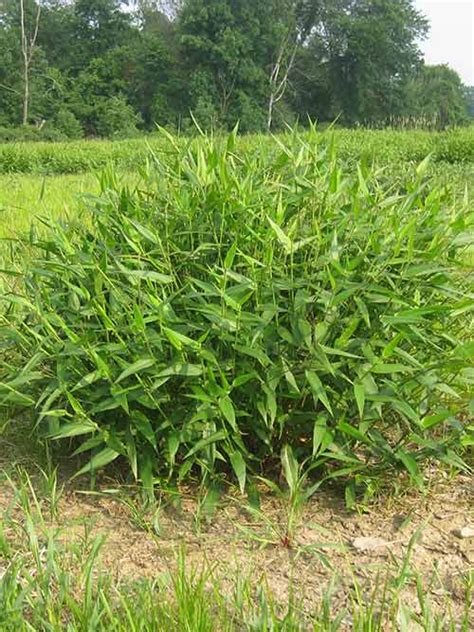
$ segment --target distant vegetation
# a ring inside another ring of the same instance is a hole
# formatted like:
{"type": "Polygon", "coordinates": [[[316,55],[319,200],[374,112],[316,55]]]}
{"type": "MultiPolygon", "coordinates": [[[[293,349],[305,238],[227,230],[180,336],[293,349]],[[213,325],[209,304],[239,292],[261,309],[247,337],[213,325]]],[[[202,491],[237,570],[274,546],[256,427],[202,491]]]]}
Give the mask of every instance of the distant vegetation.
{"type": "MultiPolygon", "coordinates": [[[[59,143],[32,143],[0,144],[0,174],[25,173],[49,175],[81,173],[103,168],[111,165],[123,171],[132,170],[145,166],[153,154],[166,161],[167,156],[173,156],[172,145],[162,136],[155,134],[148,137],[111,142],[98,140],[93,142],[79,141],[59,143]]],[[[338,148],[337,157],[339,161],[355,163],[362,158],[380,164],[420,162],[430,153],[432,162],[471,164],[474,160],[474,127],[436,133],[423,131],[365,130],[326,130],[318,135],[318,143],[324,147],[336,142],[338,148]]],[[[277,147],[272,139],[263,135],[251,135],[238,138],[237,143],[241,151],[253,151],[256,147],[267,146],[270,151],[277,147]]],[[[189,136],[174,137],[173,143],[184,146],[191,140],[189,136]]],[[[302,130],[301,139],[306,136],[302,130]]],[[[285,138],[284,133],[278,138],[285,138]]]]}
{"type": "Polygon", "coordinates": [[[414,127],[438,129],[465,124],[472,115],[472,89],[465,88],[456,72],[444,66],[425,66],[417,42],[427,34],[428,23],[409,0],[238,0],[137,1],[129,4],[127,11],[119,0],[79,0],[69,1],[5,0],[0,7],[0,141],[77,139],[85,136],[126,138],[144,130],[153,130],[155,124],[185,131],[194,127],[190,112],[204,129],[230,130],[239,120],[241,133],[281,129],[286,123],[336,120],[343,125],[414,127]]]}

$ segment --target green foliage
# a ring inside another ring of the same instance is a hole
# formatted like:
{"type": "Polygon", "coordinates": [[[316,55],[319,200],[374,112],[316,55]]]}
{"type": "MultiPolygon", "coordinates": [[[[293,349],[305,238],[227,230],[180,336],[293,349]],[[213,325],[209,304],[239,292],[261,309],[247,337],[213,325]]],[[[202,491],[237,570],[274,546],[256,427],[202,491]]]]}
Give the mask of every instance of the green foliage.
{"type": "Polygon", "coordinates": [[[31,237],[32,258],[25,273],[24,291],[3,297],[1,404],[34,407],[41,433],[72,444],[77,454],[89,454],[80,473],[100,468],[117,459],[125,460],[134,476],[150,491],[155,475],[181,479],[194,472],[207,481],[223,470],[233,470],[242,488],[250,475],[279,460],[282,447],[290,446],[295,459],[327,476],[342,476],[361,483],[389,468],[402,468],[420,485],[419,463],[431,457],[462,466],[454,451],[465,438],[462,415],[468,404],[470,349],[468,342],[472,292],[462,258],[473,222],[468,204],[447,212],[445,192],[425,180],[426,160],[396,187],[386,184],[384,173],[362,163],[347,169],[336,160],[334,145],[319,147],[316,132],[302,137],[295,133],[239,152],[234,133],[226,141],[202,139],[179,144],[168,138],[173,151],[164,162],[154,156],[138,189],[121,188],[112,172],[103,178],[103,194],[93,203],[91,223],[51,224],[47,239],[31,237]]]}
{"type": "Polygon", "coordinates": [[[468,115],[471,120],[474,119],[474,89],[473,85],[468,87],[464,87],[464,96],[468,113],[468,115]]]}
{"type": "Polygon", "coordinates": [[[98,101],[95,110],[95,128],[98,135],[103,136],[119,138],[126,138],[137,134],[137,126],[140,122],[141,118],[126,101],[125,97],[121,96],[116,96],[98,101]]]}
{"type": "MultiPolygon", "coordinates": [[[[360,0],[353,2],[346,0],[333,0],[323,4],[324,9],[320,15],[320,27],[301,56],[300,67],[305,77],[307,67],[311,79],[306,89],[317,99],[321,97],[316,91],[318,84],[322,89],[322,98],[333,117],[338,116],[348,124],[364,124],[385,120],[391,114],[397,114],[404,102],[406,81],[413,75],[421,62],[421,55],[417,42],[427,32],[427,20],[414,8],[412,0],[360,0]]],[[[305,82],[299,77],[299,83],[304,99],[305,82]]],[[[322,115],[326,121],[328,116],[323,111],[322,115]]],[[[315,108],[308,104],[310,111],[315,108]]]]}
{"type": "Polygon", "coordinates": [[[187,121],[187,131],[192,131],[196,129],[196,122],[200,129],[208,131],[216,131],[220,126],[217,110],[212,101],[208,96],[199,96],[196,101],[195,107],[192,112],[192,118],[187,121]]]}
{"type": "Polygon", "coordinates": [[[60,129],[51,124],[47,124],[42,127],[38,127],[33,125],[27,125],[19,127],[0,127],[0,143],[15,143],[13,142],[30,143],[35,141],[54,142],[58,142],[66,140],[69,137],[60,129]]]}
{"type": "MultiPolygon", "coordinates": [[[[132,170],[147,163],[150,149],[164,159],[169,152],[169,142],[154,134],[144,138],[110,142],[97,140],[62,143],[49,143],[9,144],[9,141],[22,141],[45,140],[44,134],[49,133],[46,125],[46,130],[39,131],[37,127],[0,128],[0,140],[8,141],[0,146],[0,173],[64,174],[79,173],[102,168],[111,164],[122,170],[132,170]]],[[[434,162],[464,163],[468,165],[474,163],[474,127],[435,133],[418,130],[414,131],[376,130],[327,130],[319,136],[320,146],[329,146],[334,136],[338,146],[337,159],[343,162],[356,162],[362,158],[370,162],[374,161],[378,164],[396,164],[420,162],[430,153],[434,162]]],[[[237,139],[237,144],[242,151],[253,151],[256,143],[270,147],[274,146],[272,138],[250,136],[237,139]]],[[[187,130],[193,135],[197,134],[196,124],[186,120],[187,130]]],[[[200,126],[205,127],[207,121],[216,119],[194,116],[200,126]]],[[[176,138],[173,142],[182,143],[187,141],[176,138]]],[[[251,113],[247,121],[250,126],[252,117],[251,113]]]]}
{"type": "MultiPolygon", "coordinates": [[[[267,130],[270,102],[278,94],[272,107],[271,128],[279,131],[298,119],[306,126],[308,120],[339,121],[347,125],[385,126],[401,119],[442,128],[467,122],[465,102],[469,95],[456,73],[448,68],[423,66],[418,43],[427,32],[427,22],[415,8],[413,0],[268,0],[262,3],[249,0],[190,0],[172,4],[174,11],[164,2],[132,2],[126,11],[118,0],[75,0],[71,2],[42,2],[38,36],[30,67],[28,124],[44,125],[59,132],[50,137],[80,137],[78,124],[64,121],[64,111],[72,113],[87,136],[134,136],[136,125],[151,131],[156,123],[175,128],[190,127],[190,111],[205,129],[232,129],[238,121],[242,132],[267,130]]],[[[13,127],[20,125],[25,88],[18,1],[5,0],[0,9],[0,126],[13,127]]],[[[38,0],[26,1],[27,32],[33,34],[38,0]]]]}
{"type": "Polygon", "coordinates": [[[470,162],[474,162],[474,127],[470,127],[468,131],[455,130],[451,130],[442,136],[436,150],[436,159],[448,162],[462,162],[466,163],[470,162]]]}
{"type": "Polygon", "coordinates": [[[407,88],[407,94],[408,108],[411,114],[419,120],[423,120],[434,129],[440,129],[468,123],[468,112],[464,88],[460,79],[455,71],[444,65],[438,66],[423,66],[421,71],[410,83],[407,88]]]}
{"type": "Polygon", "coordinates": [[[84,131],[76,116],[70,111],[62,107],[55,115],[54,123],[54,127],[61,132],[68,138],[73,139],[78,139],[83,137],[84,131]]]}
{"type": "Polygon", "coordinates": [[[239,130],[245,133],[254,133],[265,128],[265,117],[261,107],[244,91],[240,91],[236,96],[235,109],[234,118],[239,121],[239,130]]]}
{"type": "Polygon", "coordinates": [[[2,126],[0,129],[0,142],[4,143],[11,142],[29,142],[37,140],[42,140],[40,130],[34,126],[24,126],[16,128],[2,126]]]}

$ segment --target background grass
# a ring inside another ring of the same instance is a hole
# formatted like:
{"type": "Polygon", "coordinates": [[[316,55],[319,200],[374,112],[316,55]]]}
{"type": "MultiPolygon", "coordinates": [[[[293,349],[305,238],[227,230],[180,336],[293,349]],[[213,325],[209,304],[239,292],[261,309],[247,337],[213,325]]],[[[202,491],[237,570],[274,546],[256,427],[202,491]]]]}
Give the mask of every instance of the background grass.
{"type": "MultiPolygon", "coordinates": [[[[99,194],[101,187],[100,181],[101,175],[100,171],[90,171],[82,173],[66,175],[46,175],[15,173],[4,174],[0,175],[0,238],[23,235],[27,234],[31,226],[32,220],[42,217],[55,220],[77,217],[79,213],[88,222],[90,198],[99,194]]],[[[118,180],[124,185],[128,184],[133,187],[140,179],[136,172],[129,171],[118,173],[118,180]]],[[[35,222],[38,227],[41,223],[35,222]]]]}
{"type": "MultiPolygon", "coordinates": [[[[34,173],[44,175],[81,173],[103,168],[111,164],[124,171],[136,169],[147,162],[152,151],[163,158],[173,153],[168,139],[153,135],[148,137],[121,141],[75,141],[63,143],[10,143],[0,144],[0,173],[34,173]]],[[[335,140],[338,147],[338,154],[342,160],[354,161],[363,157],[385,163],[397,161],[406,162],[419,162],[431,152],[434,162],[467,163],[474,161],[474,126],[471,127],[441,132],[380,130],[327,130],[321,133],[319,142],[325,146],[335,140]]],[[[238,142],[242,151],[254,151],[261,146],[272,146],[272,139],[264,135],[248,135],[240,138],[238,142]]],[[[183,137],[172,142],[188,142],[187,138],[183,137]]],[[[282,134],[282,139],[289,134],[282,134]]]]}

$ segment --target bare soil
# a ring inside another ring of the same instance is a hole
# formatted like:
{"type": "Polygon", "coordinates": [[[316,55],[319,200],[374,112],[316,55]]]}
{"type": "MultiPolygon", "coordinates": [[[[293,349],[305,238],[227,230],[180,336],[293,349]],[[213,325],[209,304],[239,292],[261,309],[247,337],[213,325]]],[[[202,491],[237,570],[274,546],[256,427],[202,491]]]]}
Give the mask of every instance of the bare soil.
{"type": "MultiPolygon", "coordinates": [[[[224,498],[210,519],[201,518],[194,490],[183,489],[179,508],[165,502],[158,511],[145,514],[131,509],[130,504],[107,493],[89,494],[77,489],[67,489],[59,501],[57,519],[48,526],[58,526],[58,539],[65,544],[101,534],[107,535],[101,554],[101,567],[119,583],[172,573],[176,566],[177,553],[184,547],[188,568],[213,567],[215,576],[224,590],[232,591],[236,577],[249,578],[255,590],[262,582],[271,590],[277,602],[286,603],[291,593],[308,614],[316,609],[336,576],[336,588],[332,598],[336,609],[348,605],[352,588],[356,583],[366,595],[382,593],[386,582],[399,582],[405,560],[409,559],[410,579],[401,583],[405,604],[417,609],[416,587],[413,572],[420,575],[433,609],[444,613],[449,606],[454,616],[465,608],[465,590],[462,577],[474,570],[474,537],[460,537],[461,528],[474,525],[474,483],[471,477],[459,475],[453,481],[436,473],[437,479],[424,494],[413,490],[380,500],[362,512],[348,512],[340,495],[329,489],[317,493],[304,508],[291,534],[287,533],[287,503],[269,494],[262,497],[261,513],[251,512],[241,498],[229,496],[224,498]]],[[[11,488],[0,484],[0,514],[8,508],[21,520],[21,514],[11,506],[11,488]]]]}

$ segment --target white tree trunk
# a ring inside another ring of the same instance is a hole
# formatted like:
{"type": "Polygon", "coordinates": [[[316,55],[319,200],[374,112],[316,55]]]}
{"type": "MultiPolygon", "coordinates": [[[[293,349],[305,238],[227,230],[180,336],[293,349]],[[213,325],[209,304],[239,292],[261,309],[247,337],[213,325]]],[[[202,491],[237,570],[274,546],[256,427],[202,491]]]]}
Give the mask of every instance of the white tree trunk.
{"type": "Polygon", "coordinates": [[[298,47],[298,39],[292,44],[289,33],[281,43],[276,62],[272,68],[270,75],[270,91],[267,114],[267,131],[271,130],[275,105],[283,98],[287,88],[289,76],[293,67],[298,47]],[[291,53],[288,58],[288,53],[290,46],[293,46],[291,53]]]}
{"type": "Polygon", "coordinates": [[[23,60],[23,85],[22,122],[24,126],[28,123],[30,99],[30,68],[36,44],[38,34],[41,6],[38,0],[35,19],[35,25],[33,33],[30,39],[28,39],[25,12],[25,4],[24,0],[20,0],[20,8],[21,48],[23,60]]]}

